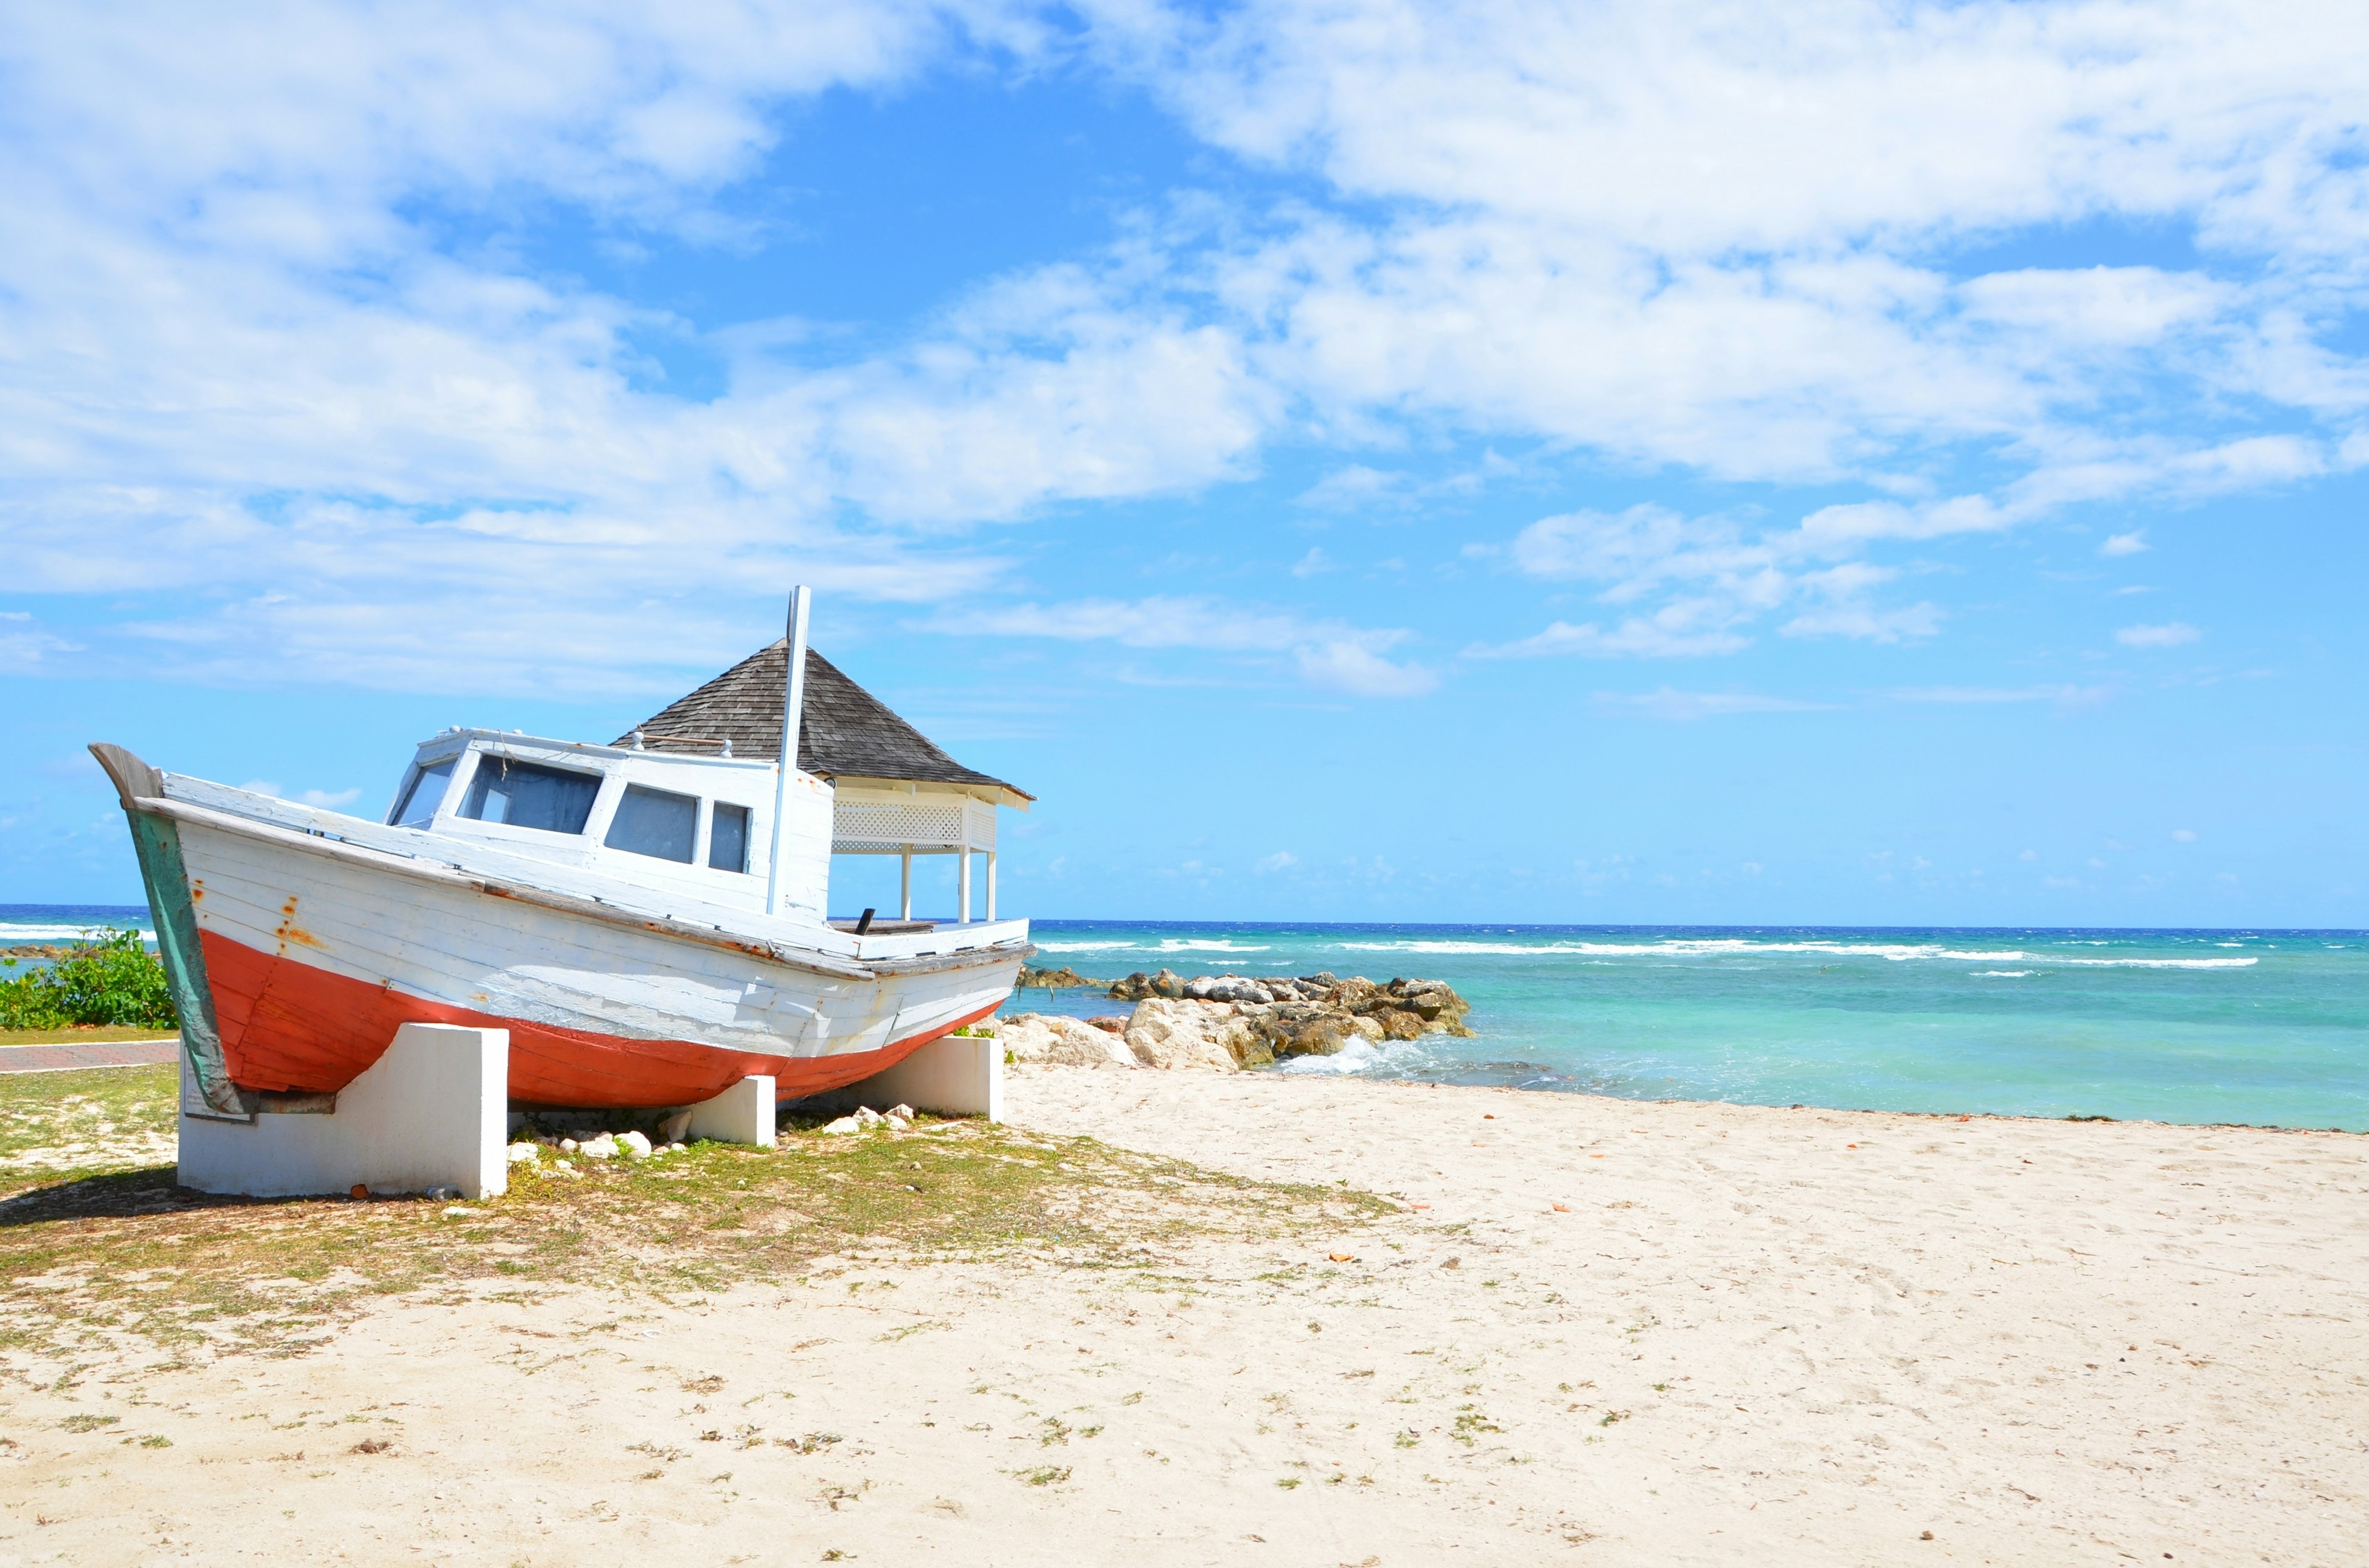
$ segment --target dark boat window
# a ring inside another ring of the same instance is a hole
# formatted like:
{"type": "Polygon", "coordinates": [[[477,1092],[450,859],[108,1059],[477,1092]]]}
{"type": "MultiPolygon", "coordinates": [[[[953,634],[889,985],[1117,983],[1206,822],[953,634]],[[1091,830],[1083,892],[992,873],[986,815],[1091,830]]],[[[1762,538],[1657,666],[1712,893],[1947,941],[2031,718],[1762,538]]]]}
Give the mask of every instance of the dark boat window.
{"type": "Polygon", "coordinates": [[[464,818],[568,834],[581,833],[600,788],[601,776],[548,767],[488,754],[481,755],[461,814],[464,818]]]}
{"type": "Polygon", "coordinates": [[[425,828],[429,824],[444,797],[454,766],[454,760],[448,760],[418,771],[413,779],[395,812],[393,825],[425,828]]]}
{"type": "Polygon", "coordinates": [[[692,862],[698,802],[695,797],[631,784],[625,790],[605,840],[606,847],[688,864],[692,862]]]}
{"type": "Polygon", "coordinates": [[[748,845],[750,814],[750,807],[718,803],[714,808],[708,864],[713,868],[744,874],[748,869],[748,845]]]}

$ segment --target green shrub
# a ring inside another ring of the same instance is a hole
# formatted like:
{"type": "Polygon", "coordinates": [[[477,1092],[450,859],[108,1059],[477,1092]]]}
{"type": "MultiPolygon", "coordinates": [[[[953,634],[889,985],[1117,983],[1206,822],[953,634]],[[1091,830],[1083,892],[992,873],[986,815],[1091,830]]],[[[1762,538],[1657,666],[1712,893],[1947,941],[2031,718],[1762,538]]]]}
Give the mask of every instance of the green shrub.
{"type": "Polygon", "coordinates": [[[177,1027],[178,1023],[159,958],[146,951],[138,932],[89,932],[86,942],[49,967],[0,980],[0,1028],[28,1029],[58,1028],[77,1024],[177,1027]]]}

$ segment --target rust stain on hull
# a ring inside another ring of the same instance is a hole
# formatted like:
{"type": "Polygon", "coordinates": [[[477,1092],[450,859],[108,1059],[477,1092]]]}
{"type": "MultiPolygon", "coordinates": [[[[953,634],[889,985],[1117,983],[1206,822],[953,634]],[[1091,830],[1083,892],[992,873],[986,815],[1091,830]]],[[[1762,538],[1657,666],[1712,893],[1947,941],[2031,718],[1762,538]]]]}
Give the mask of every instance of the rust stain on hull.
{"type": "Polygon", "coordinates": [[[273,934],[282,946],[291,942],[316,949],[323,949],[326,945],[321,940],[295,924],[294,917],[298,900],[297,896],[292,895],[284,903],[280,911],[282,919],[273,934]]]}

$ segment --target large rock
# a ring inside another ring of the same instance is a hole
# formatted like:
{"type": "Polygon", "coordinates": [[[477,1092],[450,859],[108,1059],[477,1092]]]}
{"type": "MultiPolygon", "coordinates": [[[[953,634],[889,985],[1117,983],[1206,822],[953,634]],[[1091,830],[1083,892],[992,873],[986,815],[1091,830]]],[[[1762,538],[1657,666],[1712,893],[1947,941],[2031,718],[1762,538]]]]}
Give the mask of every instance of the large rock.
{"type": "Polygon", "coordinates": [[[1304,1056],[1337,1054],[1357,1033],[1357,1019],[1345,1012],[1317,1003],[1297,1001],[1281,1003],[1265,1011],[1260,1021],[1261,1032],[1274,1057],[1287,1059],[1304,1056]]]}
{"type": "Polygon", "coordinates": [[[1137,1060],[1146,1067],[1229,1071],[1246,1066],[1265,1066],[1274,1059],[1251,1018],[1236,1004],[1153,997],[1138,1002],[1123,1039],[1137,1060]]]}
{"type": "Polygon", "coordinates": [[[1023,1013],[1001,1017],[995,1022],[998,1039],[1012,1061],[1082,1067],[1133,1069],[1138,1059],[1127,1042],[1082,1020],[1066,1016],[1023,1013]]]}
{"type": "Polygon", "coordinates": [[[1079,975],[1073,968],[1063,966],[1050,968],[1022,968],[1015,982],[1015,989],[1078,989],[1093,987],[1103,983],[1079,975]]]}
{"type": "Polygon", "coordinates": [[[1139,1001],[1150,998],[1180,999],[1185,996],[1186,982],[1173,971],[1164,967],[1150,976],[1139,970],[1111,985],[1108,994],[1114,1000],[1139,1001]]]}
{"type": "Polygon", "coordinates": [[[1359,976],[1333,983],[1323,994],[1325,1003],[1352,1014],[1379,1020],[1387,1036],[1404,1040],[1425,1032],[1441,1032],[1468,1036],[1473,1032],[1465,1024],[1470,1004],[1443,981],[1395,978],[1383,986],[1359,976]]]}
{"type": "MultiPolygon", "coordinates": [[[[1137,1002],[1124,1034],[1135,1062],[1150,1067],[1218,1069],[1264,1067],[1279,1059],[1337,1053],[1353,1040],[1410,1040],[1428,1032],[1471,1035],[1464,1023],[1470,1005],[1443,981],[1398,979],[1382,985],[1359,976],[1344,980],[1328,972],[1304,977],[1198,976],[1187,980],[1164,968],[1155,974],[1135,973],[1111,986],[1111,996],[1137,1002]]],[[[1046,1020],[1047,1028],[1075,1022],[1046,1020]]],[[[1066,1059],[1047,1055],[1026,1059],[1066,1059]]]]}
{"type": "Polygon", "coordinates": [[[1197,977],[1185,982],[1182,993],[1184,999],[1263,1005],[1280,1000],[1265,982],[1236,975],[1197,977]]]}

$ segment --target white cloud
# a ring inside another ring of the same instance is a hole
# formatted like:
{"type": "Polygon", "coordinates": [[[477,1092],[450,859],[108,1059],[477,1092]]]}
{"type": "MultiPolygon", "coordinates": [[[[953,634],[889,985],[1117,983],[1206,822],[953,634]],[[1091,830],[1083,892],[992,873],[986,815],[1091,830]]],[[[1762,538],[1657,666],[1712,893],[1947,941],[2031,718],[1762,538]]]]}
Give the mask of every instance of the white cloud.
{"type": "Polygon", "coordinates": [[[2036,862],[2039,857],[2036,851],[2030,849],[2026,849],[2020,853],[2018,858],[2021,861],[2027,863],[2036,862]]]}
{"type": "MultiPolygon", "coordinates": [[[[657,230],[696,243],[742,244],[713,200],[781,139],[786,101],[835,86],[887,89],[967,51],[1032,59],[1043,31],[1025,7],[982,3],[607,11],[514,3],[365,12],[303,4],[29,16],[0,43],[12,90],[0,109],[12,198],[0,222],[0,529],[10,538],[13,590],[68,594],[166,589],[199,609],[138,630],[152,646],[122,663],[206,679],[265,679],[292,667],[324,679],[427,689],[595,691],[675,685],[681,670],[742,653],[753,627],[717,624],[715,585],[768,597],[799,579],[855,598],[929,601],[979,589],[1003,568],[1000,556],[944,530],[1020,515],[1046,501],[1155,494],[1236,474],[1274,415],[1231,334],[1125,295],[1125,280],[1056,268],[991,285],[852,363],[799,363],[800,323],[756,323],[707,339],[730,371],[722,395],[694,402],[642,384],[642,337],[692,338],[687,323],[519,266],[511,245],[452,239],[558,201],[621,242],[657,230]],[[652,628],[649,638],[589,635],[601,623],[652,628]]],[[[0,643],[0,667],[29,668],[50,645],[0,643]]]]}
{"type": "Polygon", "coordinates": [[[1133,5],[1093,7],[1098,45],[1173,102],[1201,134],[1255,161],[1313,175],[1380,217],[1299,212],[1216,269],[1213,288],[1272,338],[1269,361],[1335,414],[1422,408],[1474,427],[1524,429],[1631,456],[1760,477],[1862,473],[1883,454],[2013,432],[2043,464],[2052,437],[2088,429],[2098,406],[2153,378],[2203,413],[2223,390],[2283,396],[2296,409],[2369,400],[2369,382],[2315,348],[2298,297],[2336,298],[2369,230],[2369,182],[2352,159],[2348,104],[2369,84],[2369,55],[2327,43],[2346,12],[2331,3],[2264,16],[2229,0],[2165,11],[2096,3],[1890,6],[1868,0],[1775,12],[1617,3],[1577,10],[1486,3],[1425,14],[1386,3],[1284,2],[1198,20],[1133,5]],[[2205,251],[2190,268],[2020,268],[1959,278],[1928,258],[1964,236],[2090,221],[2192,223],[2205,251]]]}
{"type": "Polygon", "coordinates": [[[2112,535],[2100,546],[2099,555],[2110,558],[2123,557],[2145,552],[2150,548],[2145,540],[2143,529],[2112,535]]]}
{"type": "Polygon", "coordinates": [[[1743,692],[1687,692],[1665,686],[1653,692],[1639,694],[1596,692],[1595,702],[1607,708],[1670,722],[1687,722],[1707,717],[1752,713],[1818,711],[1832,708],[1830,704],[1743,692]]]}
{"type": "Polygon", "coordinates": [[[2183,828],[2172,830],[2170,836],[2174,841],[2181,843],[2192,843],[2197,841],[2199,836],[2194,830],[2183,828]]]}
{"type": "Polygon", "coordinates": [[[2197,628],[2185,623],[2173,622],[2160,624],[2136,624],[2118,629],[2114,635],[2116,641],[2123,646],[2135,648],[2167,648],[2195,642],[2202,635],[2197,628]]]}
{"type": "Polygon", "coordinates": [[[1919,604],[1882,612],[1861,605],[1838,605],[1810,611],[1793,618],[1779,629],[1786,635],[1841,635],[1883,644],[1931,636],[1937,632],[1944,612],[1931,603],[1919,604]]]}
{"type": "Polygon", "coordinates": [[[1298,856],[1287,851],[1279,851],[1255,862],[1253,868],[1255,873],[1264,875],[1281,871],[1298,864],[1298,856]]]}
{"type": "Polygon", "coordinates": [[[1437,675],[1417,664],[1395,664],[1384,658],[1362,636],[1345,636],[1304,645],[1292,650],[1302,677],[1315,685],[1363,696],[1409,697],[1425,694],[1437,688],[1437,675]]]}
{"type": "MultiPolygon", "coordinates": [[[[1433,12],[1380,0],[1288,0],[1210,13],[1108,0],[1059,15],[992,0],[615,10],[510,3],[360,9],[296,4],[28,9],[0,40],[10,200],[0,220],[0,504],[15,590],[74,595],[169,586],[195,609],[143,637],[180,671],[230,679],[301,666],[330,679],[429,688],[612,689],[740,652],[747,635],[715,622],[715,581],[936,603],[1000,581],[1006,558],[975,531],[1057,503],[1181,492],[1248,474],[1279,437],[1330,448],[1310,507],[1404,509],[1487,479],[1390,472],[1382,456],[1449,430],[1752,481],[1816,479],[1849,497],[1788,527],[1623,514],[1517,539],[1511,559],[1539,579],[1597,582],[1607,611],[1489,651],[1631,656],[1733,652],[1759,630],[1890,641],[1935,635],[1945,611],[1814,575],[2099,498],[2259,489],[2369,462],[2369,370],[2333,336],[2369,280],[2369,173],[2355,155],[2369,52],[2346,6],[1834,3],[1806,9],[1475,4],[1433,12]],[[1151,201],[1116,246],[990,280],[928,319],[889,323],[853,357],[816,353],[817,326],[784,317],[715,333],[521,260],[516,217],[555,206],[622,251],[653,235],[745,247],[769,236],[717,196],[761,166],[818,93],[903,91],[939,71],[1017,80],[1050,63],[1143,84],[1207,143],[1287,177],[1288,198],[1187,192],[1151,201]],[[1964,245],[2086,223],[2159,226],[2194,241],[2180,267],[1964,269],[1964,245]],[[639,340],[655,333],[720,354],[727,384],[707,400],[650,389],[639,340]],[[629,622],[666,635],[620,640],[580,629],[629,622]]],[[[1351,691],[1415,690],[1430,678],[1353,631],[1270,647],[1308,675],[1351,691]]],[[[0,669],[40,670],[62,647],[0,636],[0,669]]]]}
{"type": "Polygon", "coordinates": [[[315,807],[331,809],[354,803],[361,797],[363,791],[359,785],[334,792],[313,789],[303,790],[296,798],[303,804],[315,807]]]}

